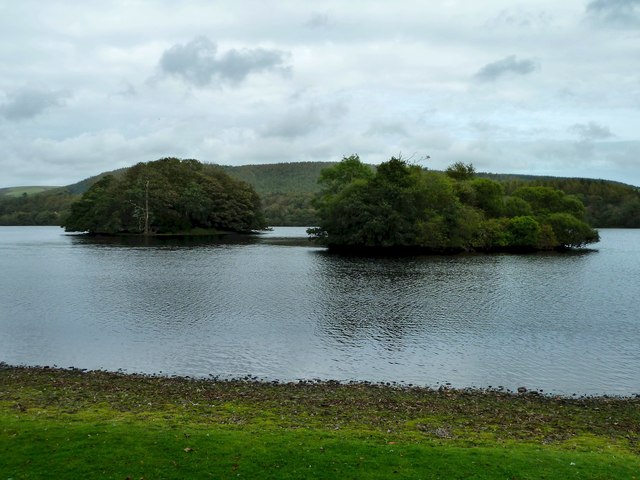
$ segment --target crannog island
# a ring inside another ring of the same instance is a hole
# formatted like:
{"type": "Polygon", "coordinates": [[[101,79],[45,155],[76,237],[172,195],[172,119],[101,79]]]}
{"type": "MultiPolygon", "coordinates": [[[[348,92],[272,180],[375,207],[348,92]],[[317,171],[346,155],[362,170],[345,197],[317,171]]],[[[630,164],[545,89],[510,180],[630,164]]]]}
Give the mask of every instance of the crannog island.
{"type": "MultiPolygon", "coordinates": [[[[434,253],[557,250],[581,247],[599,241],[598,233],[585,222],[585,208],[579,198],[546,186],[523,186],[506,196],[502,183],[486,178],[476,178],[473,166],[460,163],[453,164],[444,173],[429,171],[398,158],[393,158],[374,169],[353,155],[321,171],[319,181],[321,189],[314,202],[320,220],[319,226],[308,230],[313,239],[335,250],[417,251],[434,253]]],[[[118,177],[108,175],[98,181],[74,203],[64,225],[66,231],[85,231],[91,234],[188,234],[226,231],[249,232],[266,228],[259,195],[249,184],[232,178],[217,166],[203,164],[197,161],[167,158],[158,161],[137,164],[118,177]]]]}
{"type": "Polygon", "coordinates": [[[321,220],[319,226],[308,232],[331,249],[353,251],[372,250],[386,252],[404,250],[450,253],[465,251],[512,251],[561,250],[579,247],[599,241],[598,233],[584,221],[585,207],[578,198],[549,187],[529,186],[519,188],[507,197],[501,183],[485,178],[474,178],[474,168],[470,165],[455,163],[443,173],[428,171],[395,157],[379,166],[375,172],[355,155],[322,172],[319,180],[323,188],[315,203],[321,220]]]}
{"type": "Polygon", "coordinates": [[[87,190],[79,200],[72,204],[70,213],[64,225],[66,231],[85,231],[91,234],[174,234],[213,233],[222,231],[239,232],[249,232],[266,227],[261,211],[260,198],[250,185],[232,178],[217,166],[203,164],[195,160],[181,160],[174,158],[166,158],[156,161],[137,164],[120,176],[105,176],[87,190]]]}

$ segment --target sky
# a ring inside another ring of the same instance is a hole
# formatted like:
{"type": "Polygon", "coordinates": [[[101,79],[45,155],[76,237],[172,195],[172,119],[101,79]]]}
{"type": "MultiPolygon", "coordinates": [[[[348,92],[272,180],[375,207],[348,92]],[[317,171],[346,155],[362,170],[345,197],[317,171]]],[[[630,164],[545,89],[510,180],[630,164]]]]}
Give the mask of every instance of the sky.
{"type": "Polygon", "coordinates": [[[28,185],[66,185],[102,172],[170,156],[226,165],[308,161],[337,161],[355,153],[365,162],[376,164],[396,155],[427,168],[441,170],[455,162],[473,163],[476,171],[611,179],[640,186],[640,0],[509,0],[351,1],[97,0],[0,1],[0,187],[28,185]]]}

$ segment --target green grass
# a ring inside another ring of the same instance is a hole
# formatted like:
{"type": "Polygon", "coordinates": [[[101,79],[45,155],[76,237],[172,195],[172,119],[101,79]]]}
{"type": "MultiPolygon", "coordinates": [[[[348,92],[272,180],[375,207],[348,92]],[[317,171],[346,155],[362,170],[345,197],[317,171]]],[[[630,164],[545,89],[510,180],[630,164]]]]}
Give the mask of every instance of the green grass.
{"type": "Polygon", "coordinates": [[[332,383],[275,384],[247,381],[209,381],[62,370],[13,368],[0,365],[0,479],[53,478],[444,478],[530,479],[545,478],[640,478],[640,400],[634,399],[588,398],[570,399],[492,392],[398,388],[365,384],[343,385],[332,383]]]}
{"type": "Polygon", "coordinates": [[[611,453],[549,448],[532,445],[509,445],[465,447],[428,441],[389,441],[382,435],[362,435],[352,431],[343,433],[308,430],[262,429],[249,428],[235,429],[208,426],[180,425],[159,421],[147,423],[140,421],[118,422],[59,419],[17,418],[3,420],[0,452],[6,463],[0,470],[5,478],[237,478],[558,478],[632,478],[640,469],[640,460],[615,450],[611,453]]]}

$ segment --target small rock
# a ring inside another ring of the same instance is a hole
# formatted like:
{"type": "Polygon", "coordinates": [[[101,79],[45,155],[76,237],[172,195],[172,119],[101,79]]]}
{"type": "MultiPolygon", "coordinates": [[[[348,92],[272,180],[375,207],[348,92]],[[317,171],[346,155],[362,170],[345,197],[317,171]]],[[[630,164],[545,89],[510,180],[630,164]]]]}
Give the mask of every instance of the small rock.
{"type": "Polygon", "coordinates": [[[523,386],[519,387],[518,386],[517,392],[521,394],[525,393],[527,392],[527,388],[523,386]]]}

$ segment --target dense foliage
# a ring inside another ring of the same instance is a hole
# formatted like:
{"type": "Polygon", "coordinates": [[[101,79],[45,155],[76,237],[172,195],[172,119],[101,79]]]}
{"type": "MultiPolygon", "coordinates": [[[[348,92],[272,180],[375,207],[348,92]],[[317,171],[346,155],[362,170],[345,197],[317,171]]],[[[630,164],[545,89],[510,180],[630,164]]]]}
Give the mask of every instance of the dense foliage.
{"type": "Polygon", "coordinates": [[[455,164],[444,173],[428,171],[397,158],[381,164],[375,173],[356,156],[351,156],[334,166],[322,171],[319,182],[323,188],[315,203],[321,220],[319,228],[309,229],[314,237],[335,248],[373,247],[378,248],[412,247],[441,252],[457,251],[546,250],[579,247],[598,241],[598,233],[584,222],[584,206],[578,198],[549,187],[525,186],[517,189],[507,197],[501,183],[485,178],[475,178],[472,165],[455,164]]]}
{"type": "Polygon", "coordinates": [[[224,231],[245,232],[265,227],[261,212],[259,197],[250,185],[232,178],[218,167],[211,165],[205,165],[195,160],[181,160],[174,158],[166,158],[158,161],[137,164],[118,177],[107,175],[96,182],[83,194],[81,199],[72,204],[70,213],[64,224],[66,231],[82,231],[111,234],[120,233],[172,233],[187,232],[197,229],[214,229],[224,231]]]}
{"type": "Polygon", "coordinates": [[[315,195],[319,190],[317,179],[323,169],[336,163],[320,162],[295,162],[274,164],[231,166],[223,166],[226,172],[233,177],[244,181],[252,185],[261,197],[265,219],[268,225],[277,226],[304,226],[315,225],[319,222],[312,200],[315,195]]]}
{"type": "Polygon", "coordinates": [[[312,201],[315,195],[309,192],[305,193],[270,193],[261,195],[265,220],[269,226],[304,226],[315,225],[319,222],[316,210],[313,205],[312,201]]]}
{"type": "Polygon", "coordinates": [[[317,179],[321,171],[327,167],[335,164],[335,162],[293,162],[289,163],[283,163],[252,165],[230,166],[221,166],[227,173],[233,177],[251,184],[261,196],[268,194],[281,194],[316,193],[319,189],[317,179]]]}
{"type": "Polygon", "coordinates": [[[527,185],[532,186],[546,186],[562,190],[568,194],[574,195],[582,201],[586,207],[585,218],[588,223],[603,228],[640,228],[640,189],[632,186],[605,180],[577,178],[566,178],[530,177],[526,179],[504,179],[503,181],[507,194],[527,185]]]}
{"type": "MultiPolygon", "coordinates": [[[[266,223],[270,225],[318,225],[320,220],[311,199],[321,189],[317,181],[322,169],[335,164],[326,162],[298,162],[258,165],[228,166],[219,167],[231,176],[252,185],[261,197],[266,223]]],[[[591,226],[604,227],[640,228],[640,188],[606,180],[475,173],[475,178],[487,178],[502,183],[506,196],[511,196],[516,189],[525,186],[549,186],[580,198],[586,207],[585,219],[591,226]]],[[[0,189],[0,225],[62,225],[71,204],[92,185],[108,174],[120,179],[127,169],[120,169],[95,176],[65,187],[39,193],[32,189],[23,189],[11,192],[11,196],[5,195],[6,189],[0,189]]],[[[448,176],[466,176],[475,172],[465,171],[465,164],[454,165],[448,168],[448,176]]],[[[514,207],[515,203],[510,200],[510,206],[514,207]]]]}
{"type": "Polygon", "coordinates": [[[52,190],[36,193],[23,192],[20,196],[0,196],[0,225],[61,225],[64,221],[72,203],[80,197],[72,194],[65,188],[57,188],[52,190]]]}

